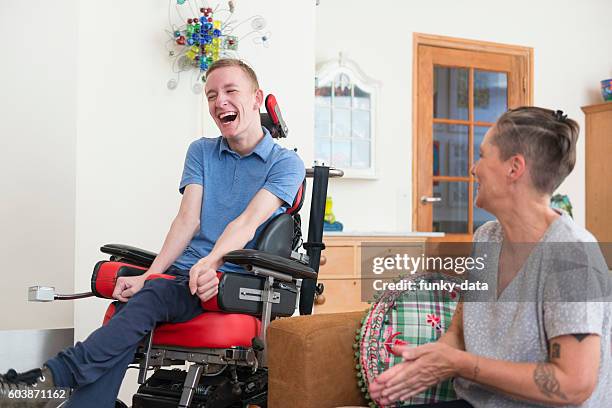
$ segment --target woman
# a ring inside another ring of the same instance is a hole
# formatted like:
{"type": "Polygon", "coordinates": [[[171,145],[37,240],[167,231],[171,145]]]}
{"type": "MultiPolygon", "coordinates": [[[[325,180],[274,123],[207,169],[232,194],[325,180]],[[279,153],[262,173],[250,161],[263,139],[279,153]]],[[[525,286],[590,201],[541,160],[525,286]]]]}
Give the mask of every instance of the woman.
{"type": "Polygon", "coordinates": [[[476,276],[494,278],[493,302],[474,301],[478,295],[468,292],[457,309],[449,329],[437,342],[414,348],[396,347],[404,361],[383,373],[370,384],[370,396],[383,405],[410,397],[449,377],[455,377],[455,390],[461,400],[431,405],[442,407],[522,407],[543,405],[593,407],[612,406],[609,391],[612,387],[610,350],[612,311],[608,302],[585,302],[587,293],[582,291],[583,301],[570,301],[558,292],[595,279],[607,279],[607,268],[600,267],[602,259],[599,251],[585,251],[581,244],[597,245],[592,235],[574,223],[568,215],[551,209],[549,205],[551,195],[574,167],[579,129],[577,124],[561,112],[533,107],[523,107],[506,112],[487,133],[480,147],[480,160],[470,169],[478,184],[476,205],[492,213],[498,220],[484,225],[475,232],[474,241],[488,243],[486,269],[476,276]],[[559,268],[559,260],[569,253],[579,266],[559,268]],[[602,276],[594,277],[602,269],[602,276]]]}

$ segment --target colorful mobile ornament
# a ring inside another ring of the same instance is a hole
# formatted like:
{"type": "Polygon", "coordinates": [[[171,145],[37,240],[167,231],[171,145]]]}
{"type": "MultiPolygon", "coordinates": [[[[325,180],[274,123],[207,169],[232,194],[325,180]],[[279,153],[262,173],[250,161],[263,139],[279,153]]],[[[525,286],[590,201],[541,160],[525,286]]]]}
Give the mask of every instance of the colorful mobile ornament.
{"type": "Polygon", "coordinates": [[[240,58],[238,51],[239,43],[246,38],[252,37],[255,44],[268,47],[270,39],[270,32],[264,32],[266,25],[265,19],[261,16],[256,15],[239,22],[232,20],[235,10],[235,1],[231,0],[227,2],[227,8],[222,8],[218,4],[214,9],[206,4],[206,0],[169,0],[168,16],[170,28],[167,32],[170,38],[167,43],[168,56],[173,60],[173,71],[177,76],[167,81],[167,87],[172,90],[177,88],[180,81],[180,73],[191,71],[195,74],[192,81],[192,88],[195,94],[202,92],[202,84],[206,79],[205,74],[211,64],[221,58],[240,58]],[[245,30],[249,21],[251,31],[245,30]],[[239,34],[238,29],[249,32],[239,34]],[[175,19],[179,24],[172,23],[175,19]]]}

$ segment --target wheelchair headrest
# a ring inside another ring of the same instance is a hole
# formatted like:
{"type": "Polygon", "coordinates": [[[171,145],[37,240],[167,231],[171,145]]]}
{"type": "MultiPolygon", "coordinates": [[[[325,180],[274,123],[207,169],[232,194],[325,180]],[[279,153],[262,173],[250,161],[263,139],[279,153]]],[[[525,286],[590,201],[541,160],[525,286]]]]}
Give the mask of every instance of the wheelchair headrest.
{"type": "Polygon", "coordinates": [[[260,113],[262,126],[266,127],[273,138],[285,138],[288,134],[288,128],[281,114],[278,104],[274,95],[270,94],[266,98],[265,103],[266,113],[260,113]]]}

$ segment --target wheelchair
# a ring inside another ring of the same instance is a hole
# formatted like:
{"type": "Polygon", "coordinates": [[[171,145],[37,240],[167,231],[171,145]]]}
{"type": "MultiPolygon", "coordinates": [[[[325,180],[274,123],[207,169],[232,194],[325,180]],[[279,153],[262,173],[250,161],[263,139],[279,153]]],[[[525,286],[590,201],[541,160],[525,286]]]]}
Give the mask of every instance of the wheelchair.
{"type": "MultiPolygon", "coordinates": [[[[147,335],[139,347],[132,366],[139,369],[138,379],[139,387],[132,401],[133,408],[191,407],[202,408],[267,407],[266,332],[271,320],[294,315],[297,309],[301,315],[311,314],[315,296],[323,294],[323,285],[316,283],[322,249],[323,219],[329,177],[342,177],[343,172],[315,162],[314,166],[306,171],[306,178],[312,178],[311,204],[307,241],[302,240],[300,213],[306,191],[306,179],[302,184],[291,207],[271,220],[260,234],[255,249],[235,250],[225,255],[224,260],[242,266],[245,273],[219,273],[219,288],[217,296],[203,303],[204,313],[187,322],[160,324],[147,335]],[[188,370],[163,368],[187,364],[188,370]]],[[[155,253],[126,245],[111,244],[100,247],[103,253],[110,255],[110,259],[101,261],[95,265],[91,280],[91,292],[65,295],[56,294],[54,288],[37,286],[29,288],[29,301],[73,300],[93,296],[111,299],[117,277],[140,275],[146,271],[156,257],[155,253]]],[[[274,96],[268,95],[265,102],[266,113],[261,113],[262,123],[275,138],[286,137],[288,130],[274,96]]],[[[103,325],[113,316],[115,302],[108,307],[103,320],[103,325]]],[[[124,403],[118,400],[115,407],[126,407],[124,403]]],[[[161,275],[151,275],[151,279],[169,277],[161,275]]]]}

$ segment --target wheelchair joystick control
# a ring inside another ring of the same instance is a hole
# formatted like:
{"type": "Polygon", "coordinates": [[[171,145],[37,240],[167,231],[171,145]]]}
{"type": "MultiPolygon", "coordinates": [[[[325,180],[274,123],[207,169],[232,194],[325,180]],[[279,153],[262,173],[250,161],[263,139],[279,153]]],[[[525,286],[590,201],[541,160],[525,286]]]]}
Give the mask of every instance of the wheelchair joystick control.
{"type": "Polygon", "coordinates": [[[33,286],[28,288],[28,301],[43,302],[49,302],[55,300],[55,288],[53,287],[37,286],[33,286]]]}
{"type": "Polygon", "coordinates": [[[88,292],[69,294],[57,294],[54,287],[38,286],[32,286],[28,288],[28,301],[33,302],[50,302],[56,300],[74,300],[93,296],[93,292],[88,292]]]}

